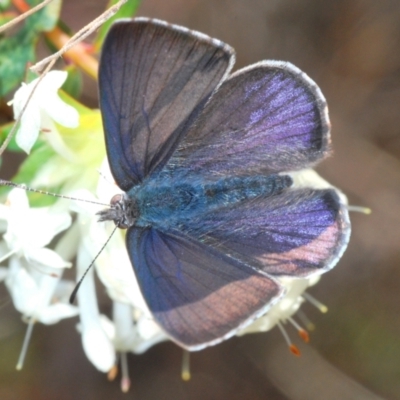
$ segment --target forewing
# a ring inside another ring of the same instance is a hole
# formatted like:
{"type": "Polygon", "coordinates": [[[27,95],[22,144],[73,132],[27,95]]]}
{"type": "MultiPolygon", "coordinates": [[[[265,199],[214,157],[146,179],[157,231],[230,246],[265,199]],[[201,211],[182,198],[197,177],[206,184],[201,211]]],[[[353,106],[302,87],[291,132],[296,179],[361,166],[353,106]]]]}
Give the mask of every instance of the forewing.
{"type": "Polygon", "coordinates": [[[103,120],[108,158],[114,178],[123,191],[127,191],[165,163],[180,137],[186,132],[191,123],[222,79],[230,70],[234,61],[233,49],[221,42],[199,33],[161,21],[142,18],[131,20],[121,20],[113,25],[104,43],[100,62],[99,79],[100,104],[103,120]]]}
{"type": "Polygon", "coordinates": [[[198,241],[185,236],[178,232],[163,233],[151,227],[145,228],[134,227],[129,230],[127,236],[127,247],[144,297],[156,320],[175,342],[190,350],[198,350],[217,343],[235,334],[238,329],[247,325],[258,316],[264,313],[281,295],[282,290],[276,281],[198,241]]]}
{"type": "Polygon", "coordinates": [[[172,157],[167,168],[185,173],[197,174],[201,170],[203,176],[268,174],[278,172],[295,170],[310,166],[326,156],[329,150],[329,120],[325,99],[316,84],[305,74],[289,63],[270,61],[265,61],[253,65],[235,73],[223,83],[207,105],[196,123],[181,142],[172,157]]]}
{"type": "Polygon", "coordinates": [[[191,220],[186,226],[182,227],[183,231],[195,237],[224,253],[251,265],[271,275],[304,277],[325,272],[335,265],[347,246],[350,232],[350,226],[347,209],[334,189],[321,190],[305,189],[297,189],[284,192],[278,195],[266,198],[260,198],[209,212],[191,220]]]}

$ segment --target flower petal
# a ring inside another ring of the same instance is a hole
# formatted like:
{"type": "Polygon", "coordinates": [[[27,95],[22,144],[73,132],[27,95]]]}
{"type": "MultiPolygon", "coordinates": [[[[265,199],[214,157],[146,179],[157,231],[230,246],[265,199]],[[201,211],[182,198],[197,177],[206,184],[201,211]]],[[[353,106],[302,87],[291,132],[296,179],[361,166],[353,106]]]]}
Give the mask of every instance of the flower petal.
{"type": "Polygon", "coordinates": [[[61,320],[67,318],[73,317],[79,314],[78,307],[63,303],[58,303],[42,308],[39,312],[35,313],[35,319],[44,324],[48,325],[57,323],[61,320]]]}
{"type": "Polygon", "coordinates": [[[78,158],[72,150],[67,146],[57,128],[54,123],[51,119],[47,114],[43,113],[42,116],[42,128],[45,128],[46,130],[44,133],[44,138],[54,150],[58,154],[70,162],[79,162],[78,158]]]}
{"type": "Polygon", "coordinates": [[[71,267],[71,263],[62,259],[61,256],[54,251],[50,249],[46,248],[36,248],[29,251],[26,255],[30,262],[31,261],[44,266],[48,266],[53,268],[60,269],[68,267],[71,267]]]}
{"type": "MultiPolygon", "coordinates": [[[[98,309],[94,283],[94,277],[93,270],[89,270],[77,293],[81,325],[82,341],[84,350],[88,358],[100,371],[105,372],[109,371],[115,363],[116,357],[114,347],[110,339],[102,328],[100,314],[98,309]]],[[[77,262],[77,270],[78,276],[82,276],[87,267],[91,261],[91,256],[86,250],[82,244],[78,251],[77,262]]]]}
{"type": "Polygon", "coordinates": [[[51,71],[38,83],[39,77],[27,85],[23,84],[16,92],[13,101],[14,118],[18,118],[29,99],[29,101],[21,118],[20,126],[16,136],[16,142],[23,150],[29,153],[39,134],[40,129],[43,128],[42,119],[43,121],[43,115],[47,114],[57,122],[64,126],[73,128],[79,126],[79,114],[73,107],[67,104],[58,96],[57,91],[65,81],[67,77],[67,71],[51,71]],[[34,88],[35,90],[31,98],[29,98],[34,88]]]}
{"type": "Polygon", "coordinates": [[[55,121],[61,125],[70,128],[75,128],[79,126],[79,114],[77,110],[73,107],[64,102],[58,95],[57,93],[49,93],[45,103],[41,104],[41,108],[55,121]]]}
{"type": "MultiPolygon", "coordinates": [[[[67,71],[53,70],[49,72],[48,72],[40,84],[41,93],[42,92],[57,91],[63,85],[66,80],[68,76],[68,75],[67,71]]],[[[36,79],[29,84],[32,85],[40,78],[36,79]]]]}
{"type": "Polygon", "coordinates": [[[27,195],[25,191],[17,188],[11,190],[7,198],[8,202],[8,207],[12,212],[16,213],[20,213],[24,211],[29,209],[29,203],[27,195]]]}
{"type": "MultiPolygon", "coordinates": [[[[38,137],[40,129],[40,109],[35,96],[33,96],[30,100],[21,118],[20,125],[16,135],[16,144],[28,154],[38,137]]],[[[19,116],[28,99],[30,93],[29,86],[23,86],[17,92],[14,98],[14,116],[16,120],[19,116]]]]}
{"type": "Polygon", "coordinates": [[[10,258],[9,272],[5,280],[5,283],[11,296],[16,309],[23,314],[27,315],[31,315],[34,309],[36,303],[35,299],[38,291],[38,288],[35,281],[22,265],[22,259],[15,257],[10,258]]]}
{"type": "Polygon", "coordinates": [[[82,330],[82,342],[85,353],[88,358],[95,367],[102,372],[107,372],[115,365],[116,356],[113,345],[110,340],[107,336],[105,332],[100,329],[95,327],[91,328],[82,330]]]}
{"type": "Polygon", "coordinates": [[[31,90],[27,84],[23,83],[22,83],[20,88],[15,92],[14,97],[12,101],[14,117],[14,120],[18,118],[30,94],[31,90]]]}

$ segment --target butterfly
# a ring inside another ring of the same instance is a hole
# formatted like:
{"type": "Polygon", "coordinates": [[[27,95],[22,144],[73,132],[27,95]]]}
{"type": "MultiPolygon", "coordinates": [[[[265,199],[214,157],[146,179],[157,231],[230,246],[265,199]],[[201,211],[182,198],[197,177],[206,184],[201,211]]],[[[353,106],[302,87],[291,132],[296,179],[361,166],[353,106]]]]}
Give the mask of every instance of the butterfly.
{"type": "Polygon", "coordinates": [[[235,57],[234,49],[222,42],[186,28],[155,19],[137,18],[131,20],[120,20],[113,24],[103,45],[99,71],[99,94],[108,159],[114,179],[123,192],[113,197],[110,208],[100,212],[99,221],[113,220],[119,228],[127,228],[126,245],[142,294],[156,321],[174,342],[191,351],[216,344],[230,337],[262,315],[284,294],[276,276],[304,277],[325,272],[335,265],[347,247],[350,231],[348,212],[336,189],[293,188],[293,179],[286,172],[311,167],[330,153],[330,126],[326,102],[317,85],[290,62],[262,61],[232,73],[235,57]]]}

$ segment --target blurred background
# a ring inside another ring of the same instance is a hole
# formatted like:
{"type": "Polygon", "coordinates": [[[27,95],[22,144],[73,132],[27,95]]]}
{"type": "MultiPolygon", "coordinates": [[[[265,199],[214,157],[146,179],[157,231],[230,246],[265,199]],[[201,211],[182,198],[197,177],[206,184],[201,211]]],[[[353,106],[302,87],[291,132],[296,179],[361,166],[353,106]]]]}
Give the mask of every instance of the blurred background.
{"type": "MultiPolygon", "coordinates": [[[[309,292],[329,307],[328,314],[321,314],[308,303],[301,308],[316,325],[309,344],[303,344],[294,331],[289,328],[290,335],[302,352],[302,357],[295,357],[288,350],[279,330],[232,339],[220,345],[191,355],[192,380],[184,383],[180,377],[182,351],[172,343],[161,343],[140,356],[129,355],[129,364],[132,387],[128,394],[121,394],[118,379],[111,383],[89,363],[83,352],[79,336],[75,329],[76,320],[65,320],[54,326],[36,325],[24,369],[20,372],[14,370],[26,329],[3,290],[2,297],[4,305],[0,311],[0,398],[5,400],[22,399],[111,399],[128,398],[144,400],[257,399],[281,400],[348,399],[400,399],[400,1],[392,0],[143,0],[138,15],[160,18],[198,30],[229,43],[237,50],[237,69],[265,58],[290,61],[308,74],[320,87],[328,102],[331,117],[334,154],[316,169],[322,176],[347,194],[350,204],[371,207],[372,215],[351,213],[353,229],[349,248],[335,269],[323,276],[319,284],[309,292]]],[[[76,31],[97,16],[105,8],[106,0],[64,1],[62,18],[76,31]]],[[[97,88],[88,80],[82,101],[93,107],[97,107],[97,88]]]]}

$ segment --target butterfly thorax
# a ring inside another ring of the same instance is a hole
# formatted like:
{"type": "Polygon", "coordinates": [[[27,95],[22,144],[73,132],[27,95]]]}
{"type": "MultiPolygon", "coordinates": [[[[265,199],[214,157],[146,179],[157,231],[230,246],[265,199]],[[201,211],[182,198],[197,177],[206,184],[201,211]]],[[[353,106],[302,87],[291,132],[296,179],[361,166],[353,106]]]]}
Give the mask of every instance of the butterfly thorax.
{"type": "Polygon", "coordinates": [[[292,185],[292,179],[286,175],[268,175],[270,176],[236,177],[226,177],[212,182],[195,179],[188,181],[173,179],[163,179],[161,184],[154,179],[137,187],[127,193],[133,204],[137,205],[135,224],[139,226],[146,226],[153,225],[162,228],[178,228],[183,222],[194,218],[198,218],[212,210],[235,206],[239,203],[260,197],[266,197],[278,194],[292,185]]]}

